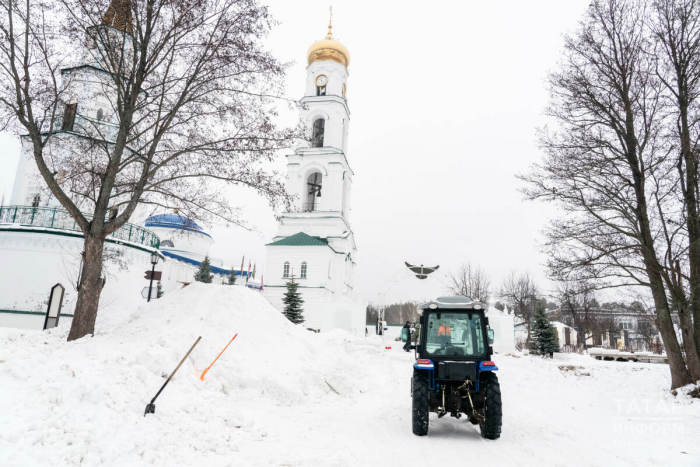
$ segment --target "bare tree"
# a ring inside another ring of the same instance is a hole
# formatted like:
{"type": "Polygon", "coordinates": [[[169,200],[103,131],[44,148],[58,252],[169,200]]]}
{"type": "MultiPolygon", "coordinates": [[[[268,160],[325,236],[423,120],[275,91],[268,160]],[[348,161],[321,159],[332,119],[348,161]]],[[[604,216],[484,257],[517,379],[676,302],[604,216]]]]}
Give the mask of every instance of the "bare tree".
{"type": "Polygon", "coordinates": [[[700,354],[700,204],[699,165],[698,161],[700,132],[700,0],[654,0],[653,5],[655,15],[650,23],[655,40],[656,73],[667,92],[667,101],[670,114],[667,126],[672,146],[670,150],[676,155],[677,185],[684,207],[685,219],[678,219],[679,224],[685,223],[687,234],[687,260],[677,260],[674,284],[669,287],[679,314],[684,345],[687,351],[689,346],[696,346],[688,355],[689,360],[698,358],[700,354]],[[687,264],[690,294],[683,287],[684,274],[681,268],[687,264]]]}
{"type": "Polygon", "coordinates": [[[500,286],[499,296],[513,311],[515,316],[521,319],[526,323],[527,331],[527,336],[526,345],[529,346],[530,340],[530,327],[531,321],[534,315],[535,305],[540,294],[539,289],[534,280],[528,272],[522,273],[518,273],[512,270],[500,286]]]}
{"type": "Polygon", "coordinates": [[[378,310],[376,306],[371,303],[367,305],[366,310],[366,323],[373,323],[377,321],[378,317],[378,310]]]}
{"type": "Polygon", "coordinates": [[[407,320],[412,323],[417,321],[419,316],[418,311],[418,304],[414,302],[407,302],[403,303],[398,303],[387,306],[385,310],[385,320],[390,324],[404,324],[407,320]]]}
{"type": "Polygon", "coordinates": [[[457,296],[468,297],[487,304],[490,298],[491,279],[487,272],[478,265],[472,265],[469,261],[462,264],[455,273],[450,273],[450,283],[449,290],[452,295],[457,296]]]}
{"type": "MultiPolygon", "coordinates": [[[[554,276],[566,278],[573,274],[583,274],[610,287],[644,286],[649,289],[653,298],[657,324],[669,357],[673,389],[692,381],[673,326],[666,286],[673,283],[674,263],[683,242],[682,233],[676,224],[667,223],[669,214],[678,212],[674,188],[674,169],[660,135],[663,129],[661,94],[662,86],[655,74],[655,61],[646,53],[654,47],[645,27],[649,13],[640,0],[593,0],[577,32],[565,38],[565,53],[559,70],[549,76],[551,103],[547,113],[557,125],[557,131],[542,130],[540,142],[545,154],[542,164],[534,167],[528,176],[522,177],[528,184],[525,194],[529,198],[556,202],[567,215],[553,221],[546,233],[548,239],[545,247],[550,256],[549,269],[554,276]]],[[[694,360],[688,360],[692,373],[700,372],[694,360]]]]}
{"type": "Polygon", "coordinates": [[[562,315],[571,317],[571,325],[577,328],[577,346],[583,346],[588,338],[592,336],[592,331],[595,319],[593,313],[593,309],[597,304],[595,293],[597,288],[589,281],[585,280],[579,281],[559,281],[556,285],[556,290],[555,295],[560,304],[562,315]]]}
{"type": "Polygon", "coordinates": [[[190,219],[214,220],[243,226],[240,214],[225,195],[225,185],[246,185],[268,199],[273,208],[290,206],[281,177],[268,167],[277,151],[291,146],[299,134],[296,130],[281,130],[274,124],[276,100],[283,98],[284,66],[263,49],[260,42],[273,24],[267,9],[253,0],[112,0],[105,12],[104,0],[36,0],[24,2],[0,0],[2,40],[0,44],[0,117],[5,126],[22,133],[48,191],[65,207],[85,235],[84,262],[69,341],[93,333],[102,285],[101,278],[105,238],[125,224],[140,206],[175,208],[190,219]],[[74,44],[86,44],[84,50],[74,44]]]}

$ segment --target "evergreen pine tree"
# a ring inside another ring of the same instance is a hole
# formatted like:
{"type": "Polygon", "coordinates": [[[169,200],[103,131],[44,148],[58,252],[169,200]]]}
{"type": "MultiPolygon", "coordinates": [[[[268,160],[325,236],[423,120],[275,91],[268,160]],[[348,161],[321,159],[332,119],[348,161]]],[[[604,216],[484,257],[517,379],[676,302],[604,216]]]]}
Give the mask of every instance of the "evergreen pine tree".
{"type": "Polygon", "coordinates": [[[294,280],[294,276],[292,276],[291,281],[286,283],[287,291],[283,297],[284,309],[283,313],[292,323],[297,324],[304,323],[303,310],[301,306],[304,302],[298,290],[298,285],[294,280]]]}
{"type": "Polygon", "coordinates": [[[538,303],[536,306],[534,321],[532,325],[532,333],[531,337],[530,350],[532,354],[548,356],[555,352],[559,352],[558,340],[554,328],[545,313],[545,305],[538,303]]]}
{"type": "Polygon", "coordinates": [[[236,284],[235,269],[232,267],[230,274],[228,278],[228,285],[234,285],[236,284]]]}
{"type": "Polygon", "coordinates": [[[205,258],[201,264],[199,270],[195,274],[194,278],[196,282],[197,281],[207,283],[211,283],[213,279],[213,275],[211,273],[211,265],[208,256],[205,256],[205,258]]]}
{"type": "Polygon", "coordinates": [[[161,281],[158,281],[157,284],[156,298],[160,298],[162,297],[164,293],[163,293],[161,281]]]}

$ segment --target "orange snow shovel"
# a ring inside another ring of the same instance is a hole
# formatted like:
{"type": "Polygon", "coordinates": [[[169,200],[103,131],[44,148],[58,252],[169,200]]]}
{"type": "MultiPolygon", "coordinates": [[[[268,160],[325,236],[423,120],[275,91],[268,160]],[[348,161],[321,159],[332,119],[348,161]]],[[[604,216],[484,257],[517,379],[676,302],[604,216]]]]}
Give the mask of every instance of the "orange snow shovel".
{"type": "Polygon", "coordinates": [[[147,414],[151,413],[151,414],[155,413],[155,401],[161,393],[190,354],[194,349],[201,339],[201,336],[199,336],[193,345],[174,370],[163,385],[158,392],[147,406],[144,413],[144,418],[147,414]]]}
{"type": "Polygon", "coordinates": [[[224,352],[237,336],[239,334],[235,334],[234,336],[224,348],[212,363],[209,367],[204,370],[201,375],[200,380],[203,381],[206,374],[218,359],[224,352]]]}

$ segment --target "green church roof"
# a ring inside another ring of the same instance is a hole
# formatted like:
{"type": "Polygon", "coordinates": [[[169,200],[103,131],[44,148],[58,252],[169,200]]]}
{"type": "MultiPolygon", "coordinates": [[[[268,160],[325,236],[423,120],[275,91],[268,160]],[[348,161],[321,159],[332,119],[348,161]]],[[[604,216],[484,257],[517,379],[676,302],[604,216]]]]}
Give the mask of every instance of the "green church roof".
{"type": "Polygon", "coordinates": [[[300,231],[299,233],[292,235],[271,243],[267,246],[329,246],[327,240],[322,238],[308,235],[300,231]]]}

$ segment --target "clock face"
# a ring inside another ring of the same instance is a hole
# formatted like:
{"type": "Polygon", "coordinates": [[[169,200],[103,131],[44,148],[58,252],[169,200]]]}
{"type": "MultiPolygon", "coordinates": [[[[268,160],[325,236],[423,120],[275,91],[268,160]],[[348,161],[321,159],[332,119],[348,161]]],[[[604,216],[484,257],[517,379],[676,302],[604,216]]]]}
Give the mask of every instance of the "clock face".
{"type": "Polygon", "coordinates": [[[317,86],[325,86],[328,82],[328,78],[326,75],[322,74],[317,76],[315,81],[317,86]]]}

